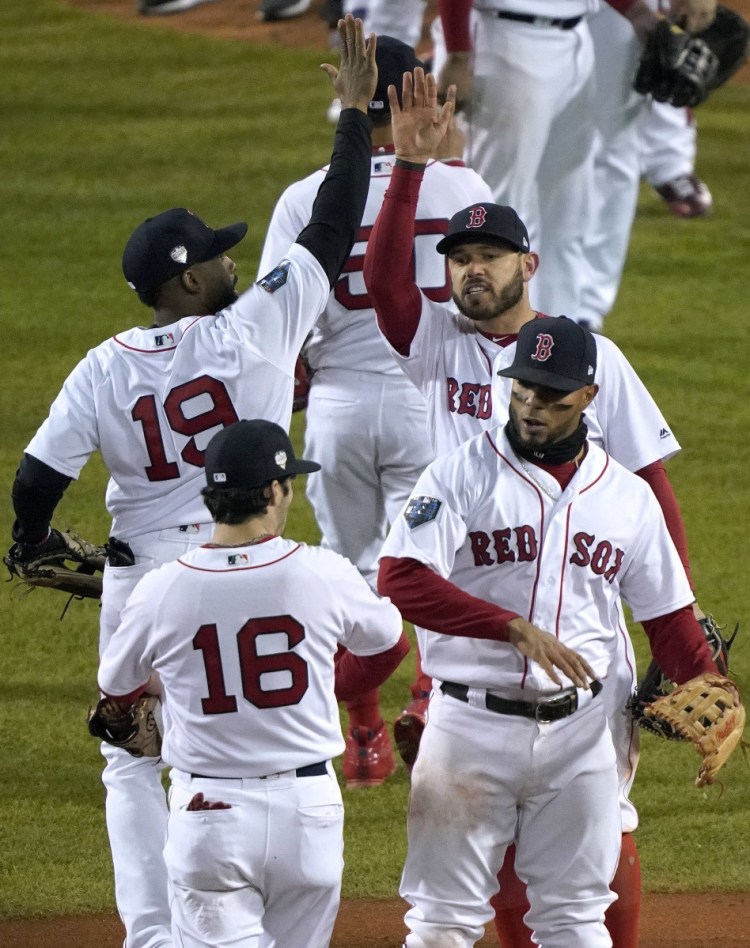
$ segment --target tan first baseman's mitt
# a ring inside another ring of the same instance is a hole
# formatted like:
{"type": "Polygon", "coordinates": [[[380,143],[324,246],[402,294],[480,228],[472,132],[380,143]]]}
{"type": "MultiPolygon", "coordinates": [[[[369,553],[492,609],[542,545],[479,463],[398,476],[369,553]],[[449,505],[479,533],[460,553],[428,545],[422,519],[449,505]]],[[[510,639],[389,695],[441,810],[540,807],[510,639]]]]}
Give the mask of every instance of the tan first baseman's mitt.
{"type": "Polygon", "coordinates": [[[713,673],[704,673],[677,687],[670,693],[657,699],[644,708],[645,715],[655,721],[657,734],[661,723],[665,723],[683,739],[691,741],[702,759],[695,783],[698,788],[714,782],[717,773],[741,741],[746,717],[738,689],[731,679],[713,673]]]}
{"type": "Polygon", "coordinates": [[[110,698],[102,698],[94,709],[89,709],[88,728],[91,735],[116,747],[122,748],[135,757],[159,757],[161,753],[161,738],[154,710],[160,698],[149,694],[143,694],[130,708],[110,698]]]}

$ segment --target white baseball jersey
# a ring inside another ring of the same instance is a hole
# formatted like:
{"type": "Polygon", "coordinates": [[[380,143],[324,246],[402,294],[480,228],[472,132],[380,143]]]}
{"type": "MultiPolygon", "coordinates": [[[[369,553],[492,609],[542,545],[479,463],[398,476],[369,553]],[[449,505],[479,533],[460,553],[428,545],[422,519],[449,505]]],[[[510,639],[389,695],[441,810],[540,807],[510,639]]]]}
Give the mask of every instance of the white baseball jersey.
{"type": "Polygon", "coordinates": [[[257,544],[232,547],[202,546],[149,573],[137,586],[123,611],[121,624],[102,656],[98,682],[104,692],[120,696],[139,688],[155,670],[163,684],[163,760],[181,770],[219,777],[256,777],[300,767],[339,755],[344,749],[334,691],[334,656],[340,643],[356,655],[373,655],[395,646],[403,629],[397,608],[374,594],[352,565],[336,553],[277,537],[257,544]]]}
{"type": "MultiPolygon", "coordinates": [[[[362,278],[362,267],[368,238],[382,204],[395,161],[393,148],[374,148],[368,198],[360,229],[351,254],[305,349],[305,355],[313,369],[340,369],[389,375],[399,378],[401,373],[378,333],[375,314],[362,278]]],[[[493,200],[490,188],[475,171],[462,166],[449,165],[439,161],[429,161],[426,167],[416,215],[414,250],[415,282],[434,300],[445,303],[451,300],[451,289],[446,260],[435,251],[436,244],[446,232],[448,219],[456,212],[475,202],[493,200]]],[[[286,188],[274,209],[259,266],[259,273],[265,273],[309,220],[315,196],[327,171],[327,166],[286,188]]]]}
{"type": "MultiPolygon", "coordinates": [[[[438,457],[484,430],[507,422],[512,380],[497,376],[498,371],[512,364],[515,351],[515,339],[488,336],[478,331],[473,321],[423,297],[419,325],[407,357],[393,352],[405,372],[427,400],[431,437],[438,457]]],[[[658,460],[666,460],[681,449],[655,402],[623,354],[611,340],[597,334],[596,339],[598,360],[596,378],[601,390],[583,415],[589,430],[588,437],[629,470],[636,471],[658,460]]]]}
{"type": "MultiPolygon", "coordinates": [[[[377,329],[375,312],[363,281],[362,268],[367,242],[389,184],[395,159],[392,147],[373,148],[369,192],[361,226],[351,254],[306,345],[305,354],[314,371],[306,415],[305,456],[322,464],[324,469],[307,483],[307,493],[322,535],[322,544],[348,557],[374,586],[377,572],[377,556],[391,521],[396,517],[420,473],[433,456],[426,434],[426,406],[422,396],[403,374],[377,329]]],[[[447,302],[452,298],[446,260],[434,250],[452,215],[473,202],[492,200],[490,189],[473,170],[432,160],[427,166],[416,212],[414,248],[414,277],[432,299],[447,302]]],[[[310,214],[313,201],[326,171],[325,167],[286,189],[274,210],[260,265],[262,273],[310,214]]]]}
{"type": "Polygon", "coordinates": [[[323,268],[303,246],[288,243],[266,279],[253,285],[235,303],[215,315],[187,318],[166,327],[129,329],[92,349],[68,377],[47,418],[25,450],[62,474],[76,478],[91,454],[98,448],[111,475],[105,502],[113,518],[112,533],[123,538],[209,519],[200,495],[204,450],[215,432],[241,418],[264,417],[288,429],[291,417],[294,364],[301,345],[328,297],[330,287],[323,268]]]}
{"type": "MultiPolygon", "coordinates": [[[[429,465],[417,483],[404,513],[391,528],[381,556],[410,558],[419,561],[473,596],[513,611],[556,636],[590,663],[597,676],[606,677],[618,635],[620,595],[629,603],[635,621],[662,616],[691,603],[694,597],[656,499],[649,486],[592,443],[574,478],[563,491],[550,473],[518,460],[500,428],[477,437],[429,465]],[[411,505],[422,509],[422,516],[407,516],[411,505]]],[[[527,661],[512,644],[425,633],[419,636],[424,670],[434,677],[513,695],[519,688],[545,693],[556,688],[540,667],[527,661]]]]}

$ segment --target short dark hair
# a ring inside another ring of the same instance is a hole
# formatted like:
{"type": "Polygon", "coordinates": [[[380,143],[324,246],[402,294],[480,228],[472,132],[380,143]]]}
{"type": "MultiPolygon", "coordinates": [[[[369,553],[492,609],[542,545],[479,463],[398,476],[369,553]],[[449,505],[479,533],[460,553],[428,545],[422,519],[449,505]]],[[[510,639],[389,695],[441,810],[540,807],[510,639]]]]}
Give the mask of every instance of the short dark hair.
{"type": "MultiPolygon", "coordinates": [[[[205,487],[201,491],[204,502],[214,521],[221,524],[236,525],[244,522],[254,516],[260,516],[267,512],[270,501],[270,494],[267,490],[272,482],[270,481],[262,485],[244,488],[205,487]]],[[[287,482],[294,479],[293,475],[279,480],[285,495],[289,490],[287,482]]]]}

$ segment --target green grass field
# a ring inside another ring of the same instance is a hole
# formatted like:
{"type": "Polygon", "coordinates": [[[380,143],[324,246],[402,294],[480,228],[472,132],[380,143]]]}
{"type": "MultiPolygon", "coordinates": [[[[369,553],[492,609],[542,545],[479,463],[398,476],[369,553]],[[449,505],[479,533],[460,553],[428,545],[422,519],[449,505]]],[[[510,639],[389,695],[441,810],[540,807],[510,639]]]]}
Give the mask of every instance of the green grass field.
{"type": "MultiPolygon", "coordinates": [[[[328,159],[333,129],[323,120],[330,93],[317,51],[296,52],[169,34],[152,24],[129,26],[71,9],[51,0],[27,0],[0,9],[0,62],[3,78],[0,191],[2,356],[2,534],[10,545],[10,489],[16,464],[66,375],[90,346],[147,316],[119,272],[122,247],[136,222],[175,204],[188,206],[217,226],[245,218],[251,231],[236,253],[242,287],[252,280],[268,217],[281,189],[328,159]]],[[[606,330],[627,353],[676,430],[684,450],[669,466],[688,528],[698,600],[723,622],[747,621],[748,507],[748,300],[750,296],[750,88],[732,84],[700,109],[699,171],[710,184],[718,209],[710,220],[686,222],[671,218],[652,193],[643,192],[622,292],[606,330]]],[[[99,751],[84,727],[87,706],[96,696],[97,604],[75,601],[61,620],[64,597],[39,591],[25,597],[8,584],[2,587],[0,721],[2,819],[0,823],[0,916],[113,911],[111,873],[104,823],[99,751]]],[[[750,888],[750,770],[739,753],[726,768],[724,793],[691,786],[698,759],[690,747],[662,744],[646,735],[634,797],[643,817],[638,836],[646,888],[664,890],[750,888]],[[719,850],[732,875],[720,876],[709,858],[703,878],[695,867],[719,850]]],[[[404,771],[376,790],[347,792],[345,896],[395,896],[405,846],[404,825],[408,780],[404,771]]],[[[98,541],[107,537],[103,468],[95,457],[63,499],[55,521],[98,541]]],[[[413,664],[408,661],[383,690],[384,711],[391,721],[407,699],[413,664]]],[[[300,491],[288,534],[314,542],[318,532],[300,491]]],[[[733,667],[742,686],[750,681],[750,630],[744,629],[733,652],[733,667]]],[[[635,634],[642,664],[647,653],[640,629],[635,634]]],[[[300,440],[302,419],[295,415],[294,437],[300,440]]]]}

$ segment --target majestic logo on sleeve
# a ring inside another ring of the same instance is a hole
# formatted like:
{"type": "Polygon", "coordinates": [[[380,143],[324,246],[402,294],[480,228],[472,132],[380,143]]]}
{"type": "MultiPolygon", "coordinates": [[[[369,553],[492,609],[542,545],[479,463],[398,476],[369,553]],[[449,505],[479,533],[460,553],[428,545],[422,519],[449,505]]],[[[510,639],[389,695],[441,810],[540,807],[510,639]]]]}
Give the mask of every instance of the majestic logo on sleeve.
{"type": "Polygon", "coordinates": [[[546,333],[539,333],[537,336],[537,346],[535,352],[531,355],[531,359],[536,361],[543,362],[547,361],[552,356],[552,349],[554,345],[554,340],[550,334],[546,333]]]}
{"type": "Polygon", "coordinates": [[[471,209],[467,226],[467,228],[481,228],[484,226],[486,219],[486,209],[480,205],[471,209]]]}
{"type": "Polygon", "coordinates": [[[435,519],[441,506],[441,501],[437,499],[426,496],[418,496],[410,498],[403,515],[410,529],[414,529],[419,526],[435,519]]]}
{"type": "Polygon", "coordinates": [[[284,259],[280,264],[264,277],[257,281],[260,286],[268,293],[274,293],[287,282],[289,270],[291,266],[291,261],[284,259]]]}

